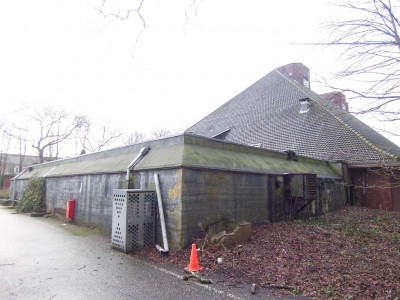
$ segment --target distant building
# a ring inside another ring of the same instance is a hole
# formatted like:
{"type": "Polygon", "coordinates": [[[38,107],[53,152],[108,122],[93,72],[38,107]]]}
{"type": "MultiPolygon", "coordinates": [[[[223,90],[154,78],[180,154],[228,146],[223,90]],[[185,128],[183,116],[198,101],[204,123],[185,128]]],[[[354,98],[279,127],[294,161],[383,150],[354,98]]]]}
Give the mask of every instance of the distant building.
{"type": "MultiPolygon", "coordinates": [[[[38,156],[26,155],[12,154],[2,153],[0,156],[0,170],[4,170],[3,179],[3,183],[0,189],[10,189],[10,180],[22,171],[26,167],[34,165],[39,163],[38,156]]],[[[52,161],[49,158],[45,158],[45,161],[52,161]]]]}

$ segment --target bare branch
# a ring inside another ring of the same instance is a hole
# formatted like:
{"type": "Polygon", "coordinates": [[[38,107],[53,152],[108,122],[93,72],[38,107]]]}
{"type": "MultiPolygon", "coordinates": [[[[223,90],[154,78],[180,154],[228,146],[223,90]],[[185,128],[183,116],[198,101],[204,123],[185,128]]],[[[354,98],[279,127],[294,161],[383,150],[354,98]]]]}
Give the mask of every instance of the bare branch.
{"type": "Polygon", "coordinates": [[[192,1],[188,7],[186,8],[184,13],[185,15],[186,21],[183,25],[183,28],[186,33],[186,27],[188,24],[190,20],[189,16],[189,12],[195,5],[194,15],[197,16],[199,6],[206,0],[199,0],[201,1],[193,0],[192,1]]]}
{"type": "Polygon", "coordinates": [[[124,145],[128,145],[141,142],[145,140],[146,138],[144,134],[138,131],[134,131],[124,135],[123,141],[124,145]]]}
{"type": "Polygon", "coordinates": [[[79,129],[80,135],[80,142],[84,150],[91,152],[95,152],[100,151],[107,147],[112,143],[116,141],[122,134],[121,132],[114,130],[110,130],[107,125],[102,125],[98,131],[96,127],[93,131],[92,125],[90,121],[86,119],[85,124],[79,129]]]}
{"type": "Polygon", "coordinates": [[[353,13],[354,19],[346,19],[328,24],[328,28],[331,33],[332,40],[327,43],[317,43],[317,45],[332,46],[342,50],[341,56],[347,60],[347,66],[337,74],[338,78],[350,78],[352,84],[357,83],[357,88],[349,87],[340,88],[325,84],[330,88],[347,93],[347,99],[353,99],[364,100],[365,104],[363,109],[357,112],[375,114],[383,121],[396,122],[400,120],[400,112],[398,108],[400,103],[400,38],[399,34],[400,26],[398,15],[400,7],[397,2],[393,7],[391,0],[373,0],[369,1],[355,0],[343,0],[338,6],[353,13]]]}
{"type": "Polygon", "coordinates": [[[107,0],[103,0],[102,5],[102,7],[98,9],[99,14],[103,16],[105,18],[112,18],[115,20],[120,19],[118,20],[124,21],[130,18],[131,14],[136,14],[141,21],[142,25],[141,29],[137,35],[132,48],[132,53],[145,29],[147,28],[147,25],[145,20],[141,12],[144,1],[145,0],[140,0],[140,2],[137,8],[131,9],[121,9],[119,10],[115,13],[106,13],[104,8],[107,0]]]}
{"type": "Polygon", "coordinates": [[[172,135],[171,131],[165,128],[161,128],[157,129],[154,129],[151,134],[152,137],[156,139],[164,137],[170,136],[172,135]]]}
{"type": "Polygon", "coordinates": [[[57,110],[51,107],[43,107],[45,108],[35,109],[33,111],[28,111],[27,127],[22,127],[14,123],[13,127],[19,134],[13,134],[13,138],[19,141],[20,145],[20,152],[24,147],[26,152],[26,143],[30,144],[38,153],[39,162],[43,162],[45,153],[52,156],[55,146],[55,156],[52,158],[58,158],[62,143],[69,139],[74,132],[82,126],[84,118],[77,116],[71,119],[68,113],[63,110],[57,110]]]}

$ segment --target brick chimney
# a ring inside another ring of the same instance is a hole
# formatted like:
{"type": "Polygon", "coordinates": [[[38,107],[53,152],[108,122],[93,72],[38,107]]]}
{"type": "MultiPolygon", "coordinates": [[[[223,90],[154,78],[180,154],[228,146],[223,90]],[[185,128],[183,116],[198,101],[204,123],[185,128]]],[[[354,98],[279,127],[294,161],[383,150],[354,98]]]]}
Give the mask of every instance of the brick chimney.
{"type": "Polygon", "coordinates": [[[293,63],[277,68],[278,71],[290,77],[297,82],[302,85],[308,88],[310,88],[310,72],[309,68],[308,68],[301,63],[293,63]]]}
{"type": "Polygon", "coordinates": [[[349,111],[348,102],[347,104],[345,95],[341,92],[329,92],[331,93],[326,93],[319,95],[322,97],[328,100],[329,100],[333,101],[336,106],[347,112],[349,111]]]}

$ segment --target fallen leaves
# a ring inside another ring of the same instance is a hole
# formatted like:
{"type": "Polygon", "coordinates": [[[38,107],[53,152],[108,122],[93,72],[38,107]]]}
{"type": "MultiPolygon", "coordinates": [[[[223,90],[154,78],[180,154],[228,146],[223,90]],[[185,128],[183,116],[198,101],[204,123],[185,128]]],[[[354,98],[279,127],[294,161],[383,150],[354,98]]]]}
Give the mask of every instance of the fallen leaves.
{"type": "MultiPolygon", "coordinates": [[[[220,274],[235,282],[254,283],[269,287],[292,287],[286,291],[320,299],[328,298],[353,299],[399,299],[400,293],[400,213],[389,212],[356,207],[348,207],[323,216],[304,221],[282,222],[258,226],[254,228],[252,241],[228,251],[207,248],[207,240],[196,241],[205,245],[199,255],[199,262],[205,269],[206,274],[220,274]],[[215,263],[218,257],[222,258],[223,264],[215,263]]],[[[163,257],[154,249],[142,249],[133,255],[137,256],[145,256],[156,261],[178,264],[183,267],[187,264],[190,254],[190,248],[171,252],[169,257],[163,257]]]]}

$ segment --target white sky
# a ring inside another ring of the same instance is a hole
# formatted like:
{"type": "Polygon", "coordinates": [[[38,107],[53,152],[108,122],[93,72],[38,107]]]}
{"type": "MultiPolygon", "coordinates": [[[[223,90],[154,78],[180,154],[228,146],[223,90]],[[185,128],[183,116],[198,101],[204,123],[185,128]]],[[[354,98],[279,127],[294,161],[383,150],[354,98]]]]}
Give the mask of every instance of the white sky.
{"type": "MultiPolygon", "coordinates": [[[[295,0],[277,1],[255,0],[205,0],[188,10],[189,22],[185,27],[185,11],[193,0],[182,1],[144,0],[142,14],[148,26],[133,47],[142,23],[134,13],[127,21],[105,19],[95,10],[101,6],[102,1],[90,0],[14,0],[0,2],[0,87],[1,115],[10,118],[25,106],[48,105],[66,108],[74,113],[87,115],[96,123],[122,128],[126,131],[140,131],[148,134],[155,128],[166,128],[182,131],[193,124],[277,67],[293,62],[301,62],[311,69],[311,88],[318,92],[328,92],[313,82],[317,75],[330,79],[332,73],[342,66],[333,50],[295,44],[326,40],[325,32],[321,27],[324,22],[337,15],[337,10],[322,0],[299,1],[295,0]]],[[[114,12],[115,7],[129,8],[126,3],[136,6],[138,1],[106,1],[106,12],[114,12]]]]}

